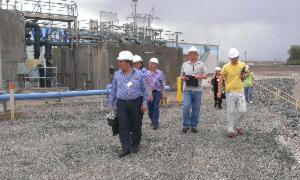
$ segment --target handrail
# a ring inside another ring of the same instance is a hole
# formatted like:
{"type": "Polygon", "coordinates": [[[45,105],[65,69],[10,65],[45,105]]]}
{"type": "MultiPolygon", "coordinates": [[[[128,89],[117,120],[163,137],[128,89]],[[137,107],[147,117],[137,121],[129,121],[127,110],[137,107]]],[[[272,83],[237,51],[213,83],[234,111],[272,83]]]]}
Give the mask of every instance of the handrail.
{"type": "Polygon", "coordinates": [[[261,83],[260,82],[256,82],[255,86],[256,85],[261,88],[273,94],[274,94],[276,100],[281,99],[286,101],[295,106],[296,112],[299,108],[300,110],[300,100],[297,98],[291,95],[276,87],[266,82],[263,84],[261,83]],[[267,84],[270,87],[268,87],[265,85],[264,84],[267,84]]]}

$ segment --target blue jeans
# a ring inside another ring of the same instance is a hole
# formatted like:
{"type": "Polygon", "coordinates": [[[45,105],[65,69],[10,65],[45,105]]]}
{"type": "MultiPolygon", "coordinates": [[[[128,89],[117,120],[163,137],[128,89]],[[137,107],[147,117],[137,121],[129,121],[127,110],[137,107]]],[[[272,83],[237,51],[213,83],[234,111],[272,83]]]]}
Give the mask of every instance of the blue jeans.
{"type": "Polygon", "coordinates": [[[186,128],[196,128],[198,124],[200,113],[201,99],[202,95],[202,91],[193,91],[189,90],[183,92],[183,127],[186,128]],[[192,109],[191,113],[190,110],[190,109],[192,109]]]}
{"type": "Polygon", "coordinates": [[[248,87],[245,87],[244,90],[245,98],[247,103],[251,103],[249,102],[253,100],[252,99],[253,87],[252,86],[248,87]]]}
{"type": "Polygon", "coordinates": [[[148,107],[149,117],[151,120],[151,124],[152,122],[153,127],[158,127],[159,121],[159,105],[161,97],[161,92],[159,91],[153,90],[152,92],[153,96],[153,100],[152,102],[148,101],[148,107]]]}

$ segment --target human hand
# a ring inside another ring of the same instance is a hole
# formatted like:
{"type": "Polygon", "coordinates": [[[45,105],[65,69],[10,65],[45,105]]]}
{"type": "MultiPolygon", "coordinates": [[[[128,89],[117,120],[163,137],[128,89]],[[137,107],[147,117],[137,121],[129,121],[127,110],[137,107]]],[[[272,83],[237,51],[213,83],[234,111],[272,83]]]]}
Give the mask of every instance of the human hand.
{"type": "Polygon", "coordinates": [[[249,75],[243,73],[243,74],[240,75],[240,78],[244,79],[245,78],[249,75]]]}
{"type": "Polygon", "coordinates": [[[185,81],[188,80],[189,80],[189,78],[185,76],[181,75],[180,78],[185,81]]]}
{"type": "Polygon", "coordinates": [[[147,110],[146,104],[145,106],[144,103],[141,107],[141,112],[145,113],[147,110]]]}
{"type": "Polygon", "coordinates": [[[151,91],[149,94],[149,97],[148,98],[150,102],[153,102],[153,95],[151,91]]]}

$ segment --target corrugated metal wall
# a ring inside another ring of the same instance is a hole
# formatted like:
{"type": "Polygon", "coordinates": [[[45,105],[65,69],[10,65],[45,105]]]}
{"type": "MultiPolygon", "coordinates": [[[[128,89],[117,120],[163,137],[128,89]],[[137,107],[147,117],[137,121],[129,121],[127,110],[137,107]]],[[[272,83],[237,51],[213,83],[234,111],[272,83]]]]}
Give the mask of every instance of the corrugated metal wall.
{"type": "Polygon", "coordinates": [[[109,69],[112,65],[116,71],[118,69],[116,59],[120,51],[125,50],[129,50],[136,54],[140,55],[143,58],[145,67],[147,67],[149,59],[154,56],[159,59],[159,68],[163,70],[167,77],[167,83],[174,88],[176,87],[176,78],[179,74],[183,58],[182,49],[159,47],[145,46],[125,45],[97,44],[96,46],[90,45],[83,45],[74,48],[74,60],[72,57],[72,51],[68,48],[55,48],[53,51],[55,67],[56,65],[58,68],[58,82],[73,89],[76,88],[84,88],[89,87],[84,83],[88,83],[88,69],[90,69],[90,81],[89,88],[93,89],[96,88],[105,88],[111,81],[111,77],[109,73],[109,69]]]}

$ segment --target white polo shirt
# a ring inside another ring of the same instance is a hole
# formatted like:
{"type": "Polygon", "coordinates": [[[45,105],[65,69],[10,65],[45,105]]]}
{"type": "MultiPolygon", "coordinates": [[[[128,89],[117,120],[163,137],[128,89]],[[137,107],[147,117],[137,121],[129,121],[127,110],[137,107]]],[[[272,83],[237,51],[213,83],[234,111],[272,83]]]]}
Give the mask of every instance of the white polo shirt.
{"type": "MultiPolygon", "coordinates": [[[[207,68],[205,64],[201,61],[198,61],[194,64],[193,64],[189,61],[187,61],[182,64],[181,73],[179,74],[184,75],[194,75],[203,74],[207,74],[207,68]]],[[[186,82],[184,80],[183,83],[183,90],[185,91],[189,90],[196,91],[201,91],[203,90],[202,79],[199,79],[198,82],[198,87],[186,86],[186,82]]]]}

